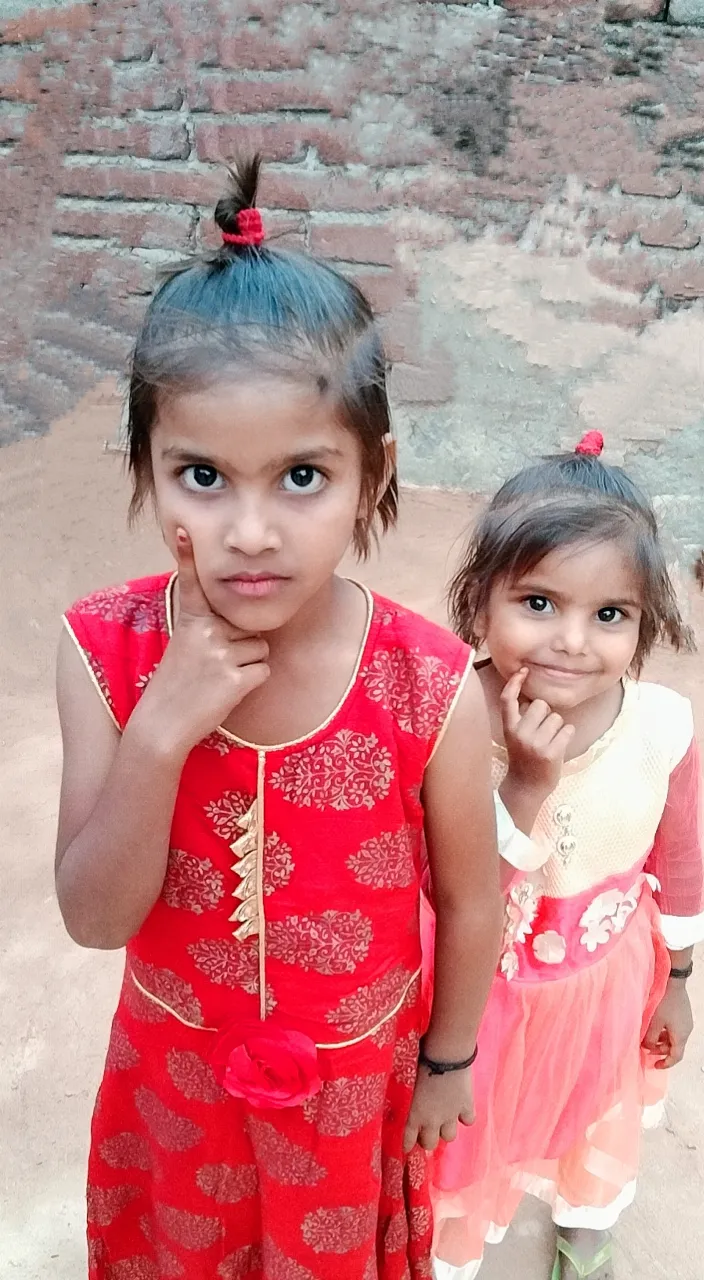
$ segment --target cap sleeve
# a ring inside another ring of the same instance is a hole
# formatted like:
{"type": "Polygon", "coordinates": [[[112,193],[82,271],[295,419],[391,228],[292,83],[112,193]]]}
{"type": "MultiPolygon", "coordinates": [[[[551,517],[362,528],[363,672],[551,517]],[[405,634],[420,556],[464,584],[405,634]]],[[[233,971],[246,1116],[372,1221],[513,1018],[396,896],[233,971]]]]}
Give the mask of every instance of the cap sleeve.
{"type": "Polygon", "coordinates": [[[671,772],[665,808],[644,870],[659,882],[655,897],[661,912],[663,935],[670,950],[681,950],[704,940],[704,866],[702,848],[701,783],[701,762],[698,744],[693,734],[683,756],[671,772]]]}

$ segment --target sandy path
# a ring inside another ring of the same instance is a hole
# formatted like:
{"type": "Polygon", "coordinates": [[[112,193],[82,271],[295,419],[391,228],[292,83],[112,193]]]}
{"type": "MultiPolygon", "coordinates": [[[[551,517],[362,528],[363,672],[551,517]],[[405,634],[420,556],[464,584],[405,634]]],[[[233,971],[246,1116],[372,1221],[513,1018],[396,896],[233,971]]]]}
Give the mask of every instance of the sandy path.
{"type": "MultiPolygon", "coordinates": [[[[166,567],[169,559],[148,521],[131,536],[125,530],[127,491],[119,458],[103,451],[104,439],[114,439],[119,410],[112,383],[105,383],[40,441],[24,442],[0,452],[0,557],[3,605],[0,620],[0,828],[4,870],[0,915],[0,992],[2,996],[0,1098],[3,1159],[0,1163],[0,1277],[10,1280],[84,1280],[83,1183],[90,1113],[120,975],[121,955],[82,952],[65,937],[54,898],[51,861],[61,753],[53,699],[53,660],[61,610],[74,598],[95,587],[166,567]]],[[[648,1138],[640,1199],[619,1231],[619,1279],[704,1280],[704,989],[701,972],[693,985],[700,1021],[686,1064],[674,1075],[667,1126],[648,1138]]],[[[417,492],[406,495],[401,529],[365,574],[370,584],[431,615],[442,618],[442,588],[453,543],[466,518],[467,500],[453,495],[417,492]]],[[[549,1268],[544,1216],[531,1208],[522,1214],[504,1248],[490,1251],[485,1280],[546,1280],[549,1268]]],[[[704,676],[700,659],[658,660],[656,674],[694,697],[704,727],[704,676]]],[[[704,602],[694,601],[700,635],[704,638],[704,602]]]]}

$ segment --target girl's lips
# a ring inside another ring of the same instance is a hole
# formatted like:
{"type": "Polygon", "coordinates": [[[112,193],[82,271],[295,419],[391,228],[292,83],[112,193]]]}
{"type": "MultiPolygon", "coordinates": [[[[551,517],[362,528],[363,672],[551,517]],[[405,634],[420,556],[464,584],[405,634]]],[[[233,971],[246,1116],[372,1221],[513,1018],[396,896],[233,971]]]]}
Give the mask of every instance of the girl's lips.
{"type": "Polygon", "coordinates": [[[260,598],[274,594],[287,579],[276,575],[242,575],[223,580],[223,584],[232,592],[241,596],[260,598]]]}
{"type": "Polygon", "coordinates": [[[533,669],[543,673],[550,678],[560,680],[570,681],[582,678],[592,673],[567,669],[540,664],[533,664],[533,669]]]}

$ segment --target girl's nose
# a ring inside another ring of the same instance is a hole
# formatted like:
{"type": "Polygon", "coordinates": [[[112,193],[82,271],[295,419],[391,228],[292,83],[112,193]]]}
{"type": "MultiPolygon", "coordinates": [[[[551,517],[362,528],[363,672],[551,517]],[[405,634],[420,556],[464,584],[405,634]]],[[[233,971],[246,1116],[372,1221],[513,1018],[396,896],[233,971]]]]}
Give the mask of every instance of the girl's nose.
{"type": "Polygon", "coordinates": [[[582,655],[586,652],[587,644],[587,624],[586,620],[576,615],[562,615],[553,643],[554,649],[569,655],[582,655]]]}
{"type": "Polygon", "coordinates": [[[278,532],[267,513],[266,504],[253,500],[244,502],[239,499],[231,514],[225,538],[225,545],[228,550],[239,553],[250,558],[255,558],[267,552],[278,551],[281,545],[281,540],[278,532]]]}

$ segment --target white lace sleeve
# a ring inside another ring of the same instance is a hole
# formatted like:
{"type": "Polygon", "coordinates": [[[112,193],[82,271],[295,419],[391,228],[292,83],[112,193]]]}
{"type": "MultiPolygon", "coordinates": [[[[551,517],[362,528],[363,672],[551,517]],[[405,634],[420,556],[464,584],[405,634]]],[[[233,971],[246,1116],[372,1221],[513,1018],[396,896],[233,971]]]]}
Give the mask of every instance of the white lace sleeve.
{"type": "Polygon", "coordinates": [[[543,850],[539,844],[517,828],[497,791],[494,791],[499,853],[504,860],[519,871],[532,872],[542,867],[549,857],[549,851],[543,850]]]}

